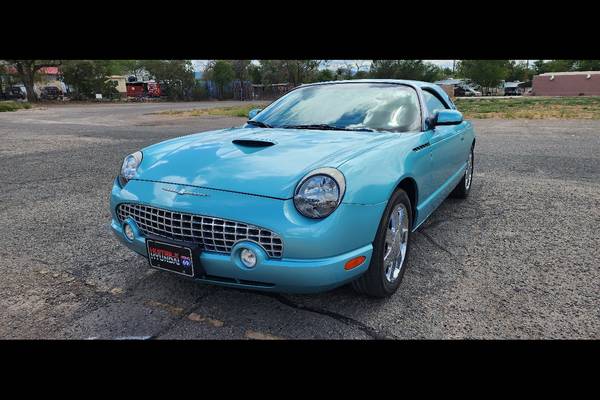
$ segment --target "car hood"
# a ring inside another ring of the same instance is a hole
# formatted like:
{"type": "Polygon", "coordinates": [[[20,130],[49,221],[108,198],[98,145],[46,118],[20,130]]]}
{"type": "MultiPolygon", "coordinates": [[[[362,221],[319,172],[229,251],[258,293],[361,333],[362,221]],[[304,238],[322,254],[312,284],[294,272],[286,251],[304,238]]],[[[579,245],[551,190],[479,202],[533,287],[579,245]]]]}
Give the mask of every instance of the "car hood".
{"type": "Polygon", "coordinates": [[[135,179],[196,186],[204,188],[222,190],[286,199],[291,198],[298,181],[307,173],[316,168],[323,167],[336,167],[355,155],[393,139],[399,133],[382,133],[291,129],[234,128],[195,134],[166,141],[143,149],[143,160],[135,179]]]}

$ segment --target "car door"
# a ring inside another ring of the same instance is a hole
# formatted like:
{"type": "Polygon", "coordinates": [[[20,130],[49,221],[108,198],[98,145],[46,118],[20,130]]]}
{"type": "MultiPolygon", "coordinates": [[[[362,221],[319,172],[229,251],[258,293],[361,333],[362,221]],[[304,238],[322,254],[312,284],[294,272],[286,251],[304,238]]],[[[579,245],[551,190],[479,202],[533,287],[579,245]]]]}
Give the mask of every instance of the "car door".
{"type": "MultiPolygon", "coordinates": [[[[450,179],[462,168],[466,158],[462,157],[464,144],[464,132],[467,124],[463,121],[460,125],[437,126],[429,132],[430,136],[429,142],[431,147],[432,169],[432,178],[436,189],[448,184],[450,179]]],[[[434,93],[424,89],[423,95],[429,116],[432,116],[437,109],[451,109],[443,100],[434,93]]]]}

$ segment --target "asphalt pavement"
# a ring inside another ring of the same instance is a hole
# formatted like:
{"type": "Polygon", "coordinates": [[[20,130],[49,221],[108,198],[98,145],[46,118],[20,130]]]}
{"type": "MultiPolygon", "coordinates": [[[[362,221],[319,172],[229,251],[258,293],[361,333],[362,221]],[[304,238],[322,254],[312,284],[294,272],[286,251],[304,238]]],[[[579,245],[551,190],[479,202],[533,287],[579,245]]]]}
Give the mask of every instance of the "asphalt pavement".
{"type": "Polygon", "coordinates": [[[0,114],[0,338],[69,338],[210,339],[349,338],[364,339],[403,338],[585,338],[600,339],[600,120],[474,120],[477,139],[472,195],[466,200],[447,199],[412,238],[412,252],[400,290],[389,299],[377,300],[357,295],[347,286],[317,295],[279,295],[209,286],[185,280],[167,272],[150,269],[146,260],[120,245],[109,230],[108,194],[124,156],[152,143],[185,134],[241,125],[244,118],[183,117],[153,114],[161,110],[227,106],[235,103],[160,103],[59,105],[0,114]]]}

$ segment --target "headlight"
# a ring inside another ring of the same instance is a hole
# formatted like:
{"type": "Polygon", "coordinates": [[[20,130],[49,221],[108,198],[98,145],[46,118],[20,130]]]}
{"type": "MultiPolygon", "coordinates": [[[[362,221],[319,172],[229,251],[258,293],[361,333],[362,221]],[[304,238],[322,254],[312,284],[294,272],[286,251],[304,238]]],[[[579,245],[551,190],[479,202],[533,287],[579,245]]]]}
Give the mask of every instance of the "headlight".
{"type": "Polygon", "coordinates": [[[340,203],[345,191],[345,179],[342,173],[334,168],[320,168],[309,173],[301,180],[297,186],[294,197],[294,204],[299,213],[309,218],[318,219],[327,217],[337,208],[340,203]]]}
{"type": "Polygon", "coordinates": [[[124,159],[119,177],[119,180],[122,186],[126,183],[135,176],[138,168],[141,163],[143,156],[142,152],[138,151],[129,155],[124,159]]]}

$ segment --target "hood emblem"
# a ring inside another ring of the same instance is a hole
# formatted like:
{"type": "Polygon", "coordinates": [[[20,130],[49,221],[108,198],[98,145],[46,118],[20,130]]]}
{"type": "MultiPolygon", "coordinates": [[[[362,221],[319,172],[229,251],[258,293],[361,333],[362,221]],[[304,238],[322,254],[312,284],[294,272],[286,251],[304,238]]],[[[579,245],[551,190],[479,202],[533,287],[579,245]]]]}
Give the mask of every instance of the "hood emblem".
{"type": "Polygon", "coordinates": [[[209,195],[202,193],[193,192],[187,191],[183,189],[178,190],[169,188],[162,188],[163,191],[172,192],[170,193],[175,193],[178,195],[189,195],[201,197],[208,197],[209,195]]]}

